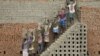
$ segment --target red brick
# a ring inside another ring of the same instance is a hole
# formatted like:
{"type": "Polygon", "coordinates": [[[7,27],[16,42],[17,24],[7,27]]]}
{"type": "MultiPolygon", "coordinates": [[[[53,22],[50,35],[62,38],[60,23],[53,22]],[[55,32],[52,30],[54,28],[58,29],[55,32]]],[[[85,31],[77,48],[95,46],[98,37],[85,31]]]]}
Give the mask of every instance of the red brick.
{"type": "Polygon", "coordinates": [[[87,24],[88,28],[88,50],[90,55],[88,56],[99,56],[98,51],[100,51],[100,47],[99,49],[100,45],[100,8],[88,7],[89,6],[85,7],[86,6],[80,8],[81,12],[81,22],[87,24]]]}
{"type": "Polygon", "coordinates": [[[37,23],[33,23],[25,24],[24,23],[22,24],[18,23],[14,24],[9,23],[7,24],[0,24],[1,25],[3,26],[0,28],[0,53],[1,51],[0,56],[21,56],[20,55],[20,53],[22,41],[22,29],[25,28],[25,29],[30,28],[37,28],[38,24],[37,26],[37,23]],[[6,51],[6,54],[4,55],[3,52],[6,51]]]}

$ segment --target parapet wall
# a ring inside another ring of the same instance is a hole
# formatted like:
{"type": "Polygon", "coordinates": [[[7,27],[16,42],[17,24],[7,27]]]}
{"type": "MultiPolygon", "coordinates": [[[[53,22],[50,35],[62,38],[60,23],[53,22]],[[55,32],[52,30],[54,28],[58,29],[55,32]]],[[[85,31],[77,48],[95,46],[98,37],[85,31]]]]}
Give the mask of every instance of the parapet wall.
{"type": "Polygon", "coordinates": [[[35,23],[30,23],[26,24],[20,23],[14,23],[16,24],[12,23],[14,24],[10,23],[6,23],[4,24],[0,24],[0,56],[21,56],[20,52],[22,49],[21,50],[23,37],[22,36],[23,32],[23,28],[26,29],[32,29],[37,28],[37,24],[35,23]]]}
{"type": "Polygon", "coordinates": [[[51,18],[55,17],[58,12],[58,10],[59,10],[63,7],[65,7],[65,1],[57,1],[59,0],[55,1],[57,0],[53,1],[49,1],[44,3],[37,1],[30,1],[32,2],[28,1],[25,1],[21,2],[23,1],[19,2],[14,0],[15,1],[10,0],[12,1],[8,0],[10,1],[0,1],[0,23],[6,23],[4,22],[9,23],[31,23],[38,22],[42,22],[42,21],[45,17],[48,18],[53,19],[51,18]]]}
{"type": "Polygon", "coordinates": [[[88,6],[84,6],[80,8],[81,12],[81,22],[87,24],[88,32],[88,48],[89,56],[100,56],[100,7],[94,7],[88,6]]]}

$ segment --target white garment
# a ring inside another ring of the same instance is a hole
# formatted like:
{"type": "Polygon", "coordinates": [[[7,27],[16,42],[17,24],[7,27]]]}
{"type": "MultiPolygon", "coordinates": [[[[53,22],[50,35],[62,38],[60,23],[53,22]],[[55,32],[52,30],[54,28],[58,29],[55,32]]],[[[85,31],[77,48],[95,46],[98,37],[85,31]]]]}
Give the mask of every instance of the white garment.
{"type": "Polygon", "coordinates": [[[47,25],[45,25],[45,31],[48,31],[49,26],[47,25]]]}
{"type": "Polygon", "coordinates": [[[27,49],[23,49],[23,56],[28,56],[28,50],[27,49]]]}
{"type": "Polygon", "coordinates": [[[59,33],[59,27],[57,26],[53,28],[53,32],[55,33],[59,33]]]}
{"type": "Polygon", "coordinates": [[[51,22],[49,25],[49,28],[51,28],[52,24],[51,22]]]}
{"type": "Polygon", "coordinates": [[[76,4],[75,2],[74,4],[70,4],[68,5],[69,9],[70,14],[71,13],[75,13],[75,8],[74,8],[76,4]]]}

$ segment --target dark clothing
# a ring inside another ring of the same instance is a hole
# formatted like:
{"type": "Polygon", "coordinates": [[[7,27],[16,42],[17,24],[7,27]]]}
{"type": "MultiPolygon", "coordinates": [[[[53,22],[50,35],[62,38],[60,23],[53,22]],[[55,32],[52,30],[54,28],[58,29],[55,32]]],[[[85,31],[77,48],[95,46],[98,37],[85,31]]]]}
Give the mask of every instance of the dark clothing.
{"type": "Polygon", "coordinates": [[[49,45],[49,42],[45,42],[45,47],[46,49],[49,45]]]}
{"type": "Polygon", "coordinates": [[[28,37],[28,42],[30,48],[32,44],[33,37],[28,37]]]}
{"type": "Polygon", "coordinates": [[[54,39],[57,39],[59,35],[58,33],[54,33],[54,39]]]}
{"type": "Polygon", "coordinates": [[[66,25],[66,20],[64,19],[60,19],[59,24],[60,22],[60,27],[64,27],[65,29],[66,25]]]}
{"type": "Polygon", "coordinates": [[[29,54],[29,56],[36,56],[36,53],[31,53],[33,54],[29,54]]]}
{"type": "Polygon", "coordinates": [[[75,13],[69,13],[70,24],[71,22],[71,25],[74,20],[75,14],[75,13]]]}
{"type": "Polygon", "coordinates": [[[24,39],[22,45],[22,49],[29,49],[29,44],[27,39],[24,39]]]}
{"type": "Polygon", "coordinates": [[[38,54],[41,54],[44,50],[44,41],[43,43],[39,43],[38,48],[38,54]]]}
{"type": "Polygon", "coordinates": [[[41,33],[43,41],[44,43],[44,36],[45,38],[44,32],[45,34],[45,29],[43,27],[41,30],[41,33]]]}
{"type": "Polygon", "coordinates": [[[29,45],[28,42],[24,42],[22,45],[22,49],[29,49],[29,45]]]}

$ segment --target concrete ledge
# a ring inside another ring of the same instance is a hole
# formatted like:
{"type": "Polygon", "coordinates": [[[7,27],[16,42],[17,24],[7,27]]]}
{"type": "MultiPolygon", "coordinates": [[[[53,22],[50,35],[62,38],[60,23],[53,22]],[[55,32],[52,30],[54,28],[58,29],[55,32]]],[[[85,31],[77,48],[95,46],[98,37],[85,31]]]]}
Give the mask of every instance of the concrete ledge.
{"type": "Polygon", "coordinates": [[[81,7],[83,6],[92,7],[100,8],[100,1],[94,1],[90,2],[78,2],[78,6],[81,7]]]}

